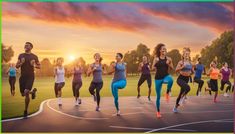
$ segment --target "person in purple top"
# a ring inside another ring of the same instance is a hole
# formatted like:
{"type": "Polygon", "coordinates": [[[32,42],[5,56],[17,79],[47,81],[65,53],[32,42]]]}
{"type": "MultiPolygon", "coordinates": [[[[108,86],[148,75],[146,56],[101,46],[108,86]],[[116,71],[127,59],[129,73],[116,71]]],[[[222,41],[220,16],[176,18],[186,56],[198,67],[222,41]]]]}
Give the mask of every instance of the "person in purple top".
{"type": "Polygon", "coordinates": [[[73,94],[74,98],[75,96],[75,106],[79,106],[77,105],[81,104],[81,99],[79,97],[80,93],[79,91],[82,86],[82,77],[83,69],[82,64],[80,60],[76,60],[75,65],[75,66],[72,72],[73,76],[72,86],[73,94]]]}
{"type": "Polygon", "coordinates": [[[221,84],[221,88],[220,88],[222,92],[224,89],[225,84],[227,84],[228,85],[224,94],[225,98],[226,97],[230,96],[228,95],[228,91],[230,91],[232,86],[232,85],[229,79],[231,74],[231,70],[228,66],[227,62],[226,61],[223,65],[223,66],[220,71],[220,72],[222,75],[221,84]]]}
{"type": "Polygon", "coordinates": [[[148,100],[151,101],[150,97],[151,93],[151,87],[152,83],[151,80],[152,82],[150,71],[150,65],[152,65],[148,62],[148,58],[147,56],[143,56],[143,60],[140,64],[138,68],[138,71],[141,71],[141,75],[139,80],[138,82],[137,89],[138,93],[137,98],[140,98],[140,87],[146,80],[148,85],[149,90],[148,95],[148,100]]]}

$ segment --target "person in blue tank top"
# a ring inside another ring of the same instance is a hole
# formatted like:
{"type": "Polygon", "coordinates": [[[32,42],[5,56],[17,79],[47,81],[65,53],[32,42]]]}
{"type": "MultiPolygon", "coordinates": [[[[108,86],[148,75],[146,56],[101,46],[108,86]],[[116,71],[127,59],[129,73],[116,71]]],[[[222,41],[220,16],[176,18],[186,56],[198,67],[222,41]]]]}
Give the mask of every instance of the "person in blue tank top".
{"type": "Polygon", "coordinates": [[[15,94],[15,88],[16,76],[17,70],[14,63],[10,63],[10,66],[7,72],[7,73],[9,76],[10,91],[12,96],[16,95],[15,94]]]}
{"type": "Polygon", "coordinates": [[[148,95],[148,100],[151,101],[150,94],[151,96],[151,88],[152,82],[150,70],[150,65],[152,65],[148,62],[148,58],[147,56],[143,56],[142,61],[139,65],[138,70],[139,72],[140,70],[141,74],[140,78],[138,82],[137,89],[138,93],[137,98],[140,98],[140,86],[146,81],[147,81],[148,87],[149,88],[148,95]]]}
{"type": "Polygon", "coordinates": [[[97,103],[96,111],[100,111],[100,92],[103,86],[103,78],[102,80],[103,68],[101,63],[102,59],[102,58],[99,53],[95,53],[97,54],[94,54],[94,58],[95,62],[90,65],[87,72],[87,76],[90,76],[91,72],[93,74],[93,78],[91,83],[89,89],[90,94],[92,95],[94,99],[97,103]]]}
{"type": "Polygon", "coordinates": [[[118,100],[118,90],[121,89],[125,88],[127,83],[126,80],[126,63],[122,62],[123,56],[121,53],[117,53],[116,56],[116,62],[111,63],[111,71],[108,73],[110,74],[114,73],[114,76],[112,80],[111,86],[112,94],[114,98],[114,103],[117,111],[116,115],[119,116],[120,116],[120,112],[118,100]]]}
{"type": "Polygon", "coordinates": [[[169,73],[169,69],[174,69],[173,65],[172,60],[170,57],[166,56],[166,54],[167,50],[165,45],[161,43],[155,47],[154,53],[154,57],[155,55],[153,62],[152,69],[156,71],[155,78],[155,89],[157,97],[156,100],[156,110],[157,110],[156,114],[157,118],[160,118],[162,116],[160,112],[160,102],[162,86],[165,83],[167,83],[167,87],[166,100],[169,101],[169,93],[171,90],[173,83],[173,79],[171,75],[169,73]]]}
{"type": "Polygon", "coordinates": [[[205,68],[203,64],[201,62],[201,58],[198,58],[198,64],[196,64],[193,68],[193,69],[195,73],[194,78],[194,82],[197,83],[198,83],[198,88],[196,94],[198,96],[202,95],[201,94],[201,90],[204,84],[204,81],[201,79],[202,75],[202,74],[206,74],[205,68]]]}

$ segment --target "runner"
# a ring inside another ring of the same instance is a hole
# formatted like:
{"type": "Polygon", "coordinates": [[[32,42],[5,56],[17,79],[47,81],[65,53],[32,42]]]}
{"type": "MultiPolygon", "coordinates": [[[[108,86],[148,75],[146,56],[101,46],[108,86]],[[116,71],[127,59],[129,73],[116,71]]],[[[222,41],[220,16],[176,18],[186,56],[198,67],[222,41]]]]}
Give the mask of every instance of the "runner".
{"type": "Polygon", "coordinates": [[[93,78],[91,83],[89,89],[90,94],[93,96],[94,100],[95,101],[97,102],[96,111],[100,111],[100,92],[103,86],[103,82],[102,75],[103,71],[101,62],[102,60],[102,58],[99,53],[95,53],[97,54],[94,54],[94,58],[95,62],[91,64],[89,68],[88,69],[87,74],[89,77],[91,73],[93,74],[93,78]]]}
{"type": "Polygon", "coordinates": [[[63,66],[64,59],[62,57],[58,57],[60,58],[57,58],[56,62],[56,66],[54,70],[55,79],[55,83],[54,87],[55,95],[58,100],[57,103],[58,101],[58,106],[62,106],[62,88],[64,87],[65,83],[65,70],[63,66]]]}
{"type": "Polygon", "coordinates": [[[118,100],[118,90],[121,89],[125,88],[127,83],[126,80],[126,63],[122,62],[123,56],[121,53],[117,53],[116,56],[116,62],[111,63],[111,71],[108,73],[110,74],[114,73],[114,75],[111,86],[112,92],[113,98],[114,96],[114,101],[117,112],[116,115],[119,116],[120,116],[120,112],[118,100]]]}
{"type": "Polygon", "coordinates": [[[195,83],[198,83],[198,88],[196,94],[197,96],[201,96],[201,90],[204,84],[204,81],[200,78],[202,77],[202,73],[206,74],[205,68],[203,64],[201,62],[201,58],[198,58],[198,63],[193,67],[195,68],[193,68],[195,73],[194,80],[195,83]]]}
{"type": "Polygon", "coordinates": [[[216,61],[212,61],[212,63],[210,65],[209,73],[206,75],[210,76],[210,80],[209,83],[208,88],[205,88],[205,91],[214,91],[215,93],[214,99],[213,100],[215,104],[217,102],[218,88],[218,79],[220,75],[220,71],[217,67],[217,63],[216,61]]]}
{"type": "Polygon", "coordinates": [[[156,106],[157,110],[156,115],[159,119],[161,117],[160,108],[160,102],[162,86],[163,83],[167,83],[167,89],[166,98],[168,102],[169,100],[169,93],[171,90],[173,83],[173,79],[171,75],[169,75],[169,69],[174,69],[173,65],[172,60],[171,58],[166,56],[166,54],[167,50],[165,45],[163,44],[158,44],[155,48],[155,59],[154,57],[152,68],[156,70],[155,79],[155,89],[157,97],[156,100],[156,106]]]}
{"type": "Polygon", "coordinates": [[[15,94],[15,88],[16,76],[17,70],[14,63],[10,63],[10,66],[7,72],[7,73],[9,76],[9,80],[11,95],[14,96],[15,94]]]}
{"type": "Polygon", "coordinates": [[[151,101],[150,94],[151,96],[151,87],[152,81],[150,71],[150,65],[152,65],[148,62],[148,58],[147,56],[143,56],[143,60],[140,64],[138,68],[138,71],[141,71],[141,76],[138,82],[137,89],[138,93],[137,98],[140,98],[141,94],[140,96],[140,86],[146,81],[147,81],[148,87],[149,88],[148,95],[148,100],[151,101]]]}
{"type": "Polygon", "coordinates": [[[228,85],[224,94],[225,97],[229,97],[228,93],[231,89],[232,85],[229,79],[231,74],[231,70],[228,66],[227,62],[226,61],[223,65],[223,66],[220,71],[220,72],[222,75],[221,84],[221,88],[220,88],[222,92],[224,89],[225,84],[227,84],[228,85]]]}
{"type": "Polygon", "coordinates": [[[180,92],[176,100],[176,104],[174,108],[173,107],[173,112],[176,113],[178,112],[178,108],[180,105],[180,101],[183,102],[185,98],[185,97],[188,93],[190,91],[190,87],[188,83],[190,78],[189,78],[192,72],[193,72],[192,65],[190,59],[190,48],[184,48],[182,59],[182,60],[178,62],[178,64],[176,68],[176,72],[179,72],[180,74],[177,79],[177,84],[181,87],[180,92]]]}
{"type": "Polygon", "coordinates": [[[32,99],[35,99],[36,95],[36,93],[37,89],[35,88],[32,90],[33,85],[35,77],[34,70],[34,68],[40,69],[40,64],[38,58],[35,54],[31,53],[31,52],[33,48],[33,44],[29,42],[26,42],[24,47],[25,51],[25,53],[23,53],[18,56],[18,60],[16,66],[16,68],[20,68],[21,72],[21,77],[20,75],[19,81],[20,91],[22,96],[25,97],[25,103],[24,118],[27,118],[28,114],[28,107],[30,102],[30,98],[29,95],[31,94],[32,99]]]}
{"type": "Polygon", "coordinates": [[[75,106],[79,106],[77,105],[81,104],[81,99],[79,98],[80,92],[81,91],[79,91],[82,86],[82,78],[83,68],[81,62],[82,61],[76,60],[75,62],[75,66],[72,72],[73,76],[72,86],[73,94],[74,98],[75,96],[75,106]]]}

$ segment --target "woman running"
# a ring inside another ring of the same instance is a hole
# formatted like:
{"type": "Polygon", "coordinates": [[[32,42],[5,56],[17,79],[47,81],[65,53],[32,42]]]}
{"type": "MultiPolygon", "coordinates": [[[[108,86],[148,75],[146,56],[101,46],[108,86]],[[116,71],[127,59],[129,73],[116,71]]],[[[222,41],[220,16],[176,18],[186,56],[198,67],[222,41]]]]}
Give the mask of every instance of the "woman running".
{"type": "Polygon", "coordinates": [[[208,88],[205,88],[205,91],[214,91],[215,93],[214,99],[213,100],[215,104],[217,102],[218,88],[218,79],[220,75],[220,71],[217,67],[217,63],[216,61],[212,61],[212,63],[210,65],[209,73],[206,75],[210,76],[210,80],[208,86],[208,88]]]}
{"type": "Polygon", "coordinates": [[[118,100],[118,90],[121,89],[125,88],[127,83],[126,80],[126,63],[122,62],[123,56],[121,53],[117,53],[116,56],[116,62],[113,62],[111,65],[111,69],[110,74],[114,73],[114,75],[111,86],[112,92],[113,98],[114,96],[114,101],[117,112],[116,116],[120,116],[120,112],[118,100]]]}
{"type": "Polygon", "coordinates": [[[62,106],[62,98],[61,100],[62,92],[62,88],[64,87],[65,83],[65,70],[63,66],[63,63],[64,59],[62,57],[58,57],[60,58],[57,58],[56,63],[56,68],[54,70],[55,79],[55,83],[54,87],[55,95],[58,99],[58,105],[61,106],[62,106]]]}
{"type": "Polygon", "coordinates": [[[154,57],[152,68],[156,70],[155,79],[155,89],[157,97],[156,102],[157,113],[156,114],[157,118],[159,118],[161,117],[160,110],[160,102],[162,86],[163,83],[167,83],[167,90],[166,97],[168,102],[169,100],[169,93],[171,90],[173,83],[173,79],[171,75],[169,75],[169,69],[173,69],[173,65],[172,60],[171,58],[166,56],[166,54],[167,50],[165,45],[163,44],[158,44],[155,48],[155,59],[154,57]]]}
{"type": "Polygon", "coordinates": [[[193,67],[195,73],[194,80],[195,83],[198,83],[198,88],[196,94],[197,96],[201,96],[201,90],[204,84],[204,81],[200,78],[202,77],[202,73],[206,74],[205,68],[203,64],[201,62],[201,58],[198,58],[198,64],[195,65],[194,68],[193,67]]]}
{"type": "Polygon", "coordinates": [[[16,70],[15,64],[11,63],[9,68],[7,72],[7,73],[9,76],[9,80],[11,95],[14,96],[15,94],[15,86],[16,78],[17,68],[16,70]]]}
{"type": "Polygon", "coordinates": [[[231,89],[232,85],[229,79],[231,74],[231,70],[228,66],[227,62],[226,61],[223,65],[222,70],[221,68],[220,72],[222,75],[221,84],[221,88],[220,88],[222,92],[224,89],[225,84],[227,84],[228,85],[224,94],[225,97],[229,97],[228,93],[231,89]]]}
{"type": "Polygon", "coordinates": [[[148,95],[148,100],[151,101],[150,94],[151,96],[151,87],[152,81],[150,71],[150,65],[152,65],[148,62],[148,58],[147,56],[143,56],[143,60],[140,64],[138,68],[138,71],[141,71],[141,76],[138,82],[137,89],[138,93],[137,98],[140,98],[141,94],[140,96],[140,87],[146,80],[148,85],[149,90],[148,95]]]}
{"type": "Polygon", "coordinates": [[[102,60],[102,58],[99,53],[95,53],[97,54],[94,54],[94,58],[95,62],[90,65],[87,72],[87,74],[89,77],[91,73],[93,74],[93,78],[91,83],[89,89],[90,94],[92,95],[94,99],[97,103],[96,111],[100,111],[100,92],[103,86],[103,82],[102,75],[103,71],[101,62],[102,60]]]}
{"type": "Polygon", "coordinates": [[[188,83],[190,78],[189,78],[192,72],[193,72],[192,65],[190,59],[190,48],[184,48],[182,59],[182,60],[178,62],[176,69],[176,72],[180,72],[178,73],[180,74],[177,79],[177,84],[181,87],[180,92],[176,100],[176,104],[174,108],[173,107],[173,112],[176,113],[178,112],[178,108],[180,105],[180,101],[183,102],[185,98],[185,97],[188,93],[190,91],[190,87],[188,83]]]}
{"type": "Polygon", "coordinates": [[[82,77],[83,69],[80,61],[78,60],[76,61],[75,62],[75,66],[72,72],[73,76],[72,86],[73,94],[74,98],[75,96],[75,106],[79,106],[77,105],[81,104],[81,99],[79,98],[80,92],[81,91],[79,91],[82,86],[82,77]]]}

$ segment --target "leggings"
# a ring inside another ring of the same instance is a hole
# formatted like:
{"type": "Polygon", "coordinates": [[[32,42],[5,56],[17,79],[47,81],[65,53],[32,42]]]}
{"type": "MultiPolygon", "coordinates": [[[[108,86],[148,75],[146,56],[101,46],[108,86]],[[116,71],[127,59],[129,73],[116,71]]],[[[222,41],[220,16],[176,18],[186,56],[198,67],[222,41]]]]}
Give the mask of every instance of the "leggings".
{"type": "Polygon", "coordinates": [[[100,90],[101,90],[103,86],[103,82],[97,82],[99,83],[95,82],[91,82],[89,89],[89,91],[91,95],[95,95],[96,93],[97,102],[97,106],[99,106],[100,102],[100,90]],[[95,90],[96,88],[96,92],[95,90]]]}
{"type": "Polygon", "coordinates": [[[120,80],[118,81],[112,82],[111,86],[112,92],[113,98],[114,96],[114,101],[116,109],[119,110],[118,95],[118,89],[121,89],[125,88],[127,83],[126,80],[120,80]]]}
{"type": "Polygon", "coordinates": [[[79,82],[72,82],[72,86],[73,94],[74,97],[78,98],[80,94],[79,91],[82,86],[82,82],[81,81],[79,82]]]}
{"type": "Polygon", "coordinates": [[[220,88],[222,92],[224,89],[225,84],[227,84],[228,85],[226,89],[226,93],[231,90],[231,86],[232,86],[231,82],[228,80],[229,81],[225,81],[221,80],[221,88],[220,88]]]}
{"type": "Polygon", "coordinates": [[[198,78],[194,77],[194,82],[197,83],[198,83],[198,87],[196,95],[200,94],[198,93],[201,92],[201,90],[204,84],[204,81],[200,78],[198,78]]]}
{"type": "Polygon", "coordinates": [[[12,91],[16,90],[15,89],[15,87],[16,77],[14,76],[10,76],[9,79],[10,89],[12,94],[12,91]]]}
{"type": "Polygon", "coordinates": [[[163,83],[167,83],[167,91],[170,91],[172,87],[173,83],[173,79],[171,75],[169,75],[165,76],[163,79],[158,79],[156,80],[155,78],[155,89],[157,97],[156,102],[156,107],[158,112],[160,112],[160,101],[161,95],[162,85],[163,83]]]}
{"type": "Polygon", "coordinates": [[[181,87],[180,92],[176,100],[176,106],[179,106],[179,102],[182,97],[186,95],[188,95],[186,94],[190,91],[190,87],[188,83],[189,81],[189,77],[180,75],[179,76],[177,80],[177,84],[181,87]]]}

